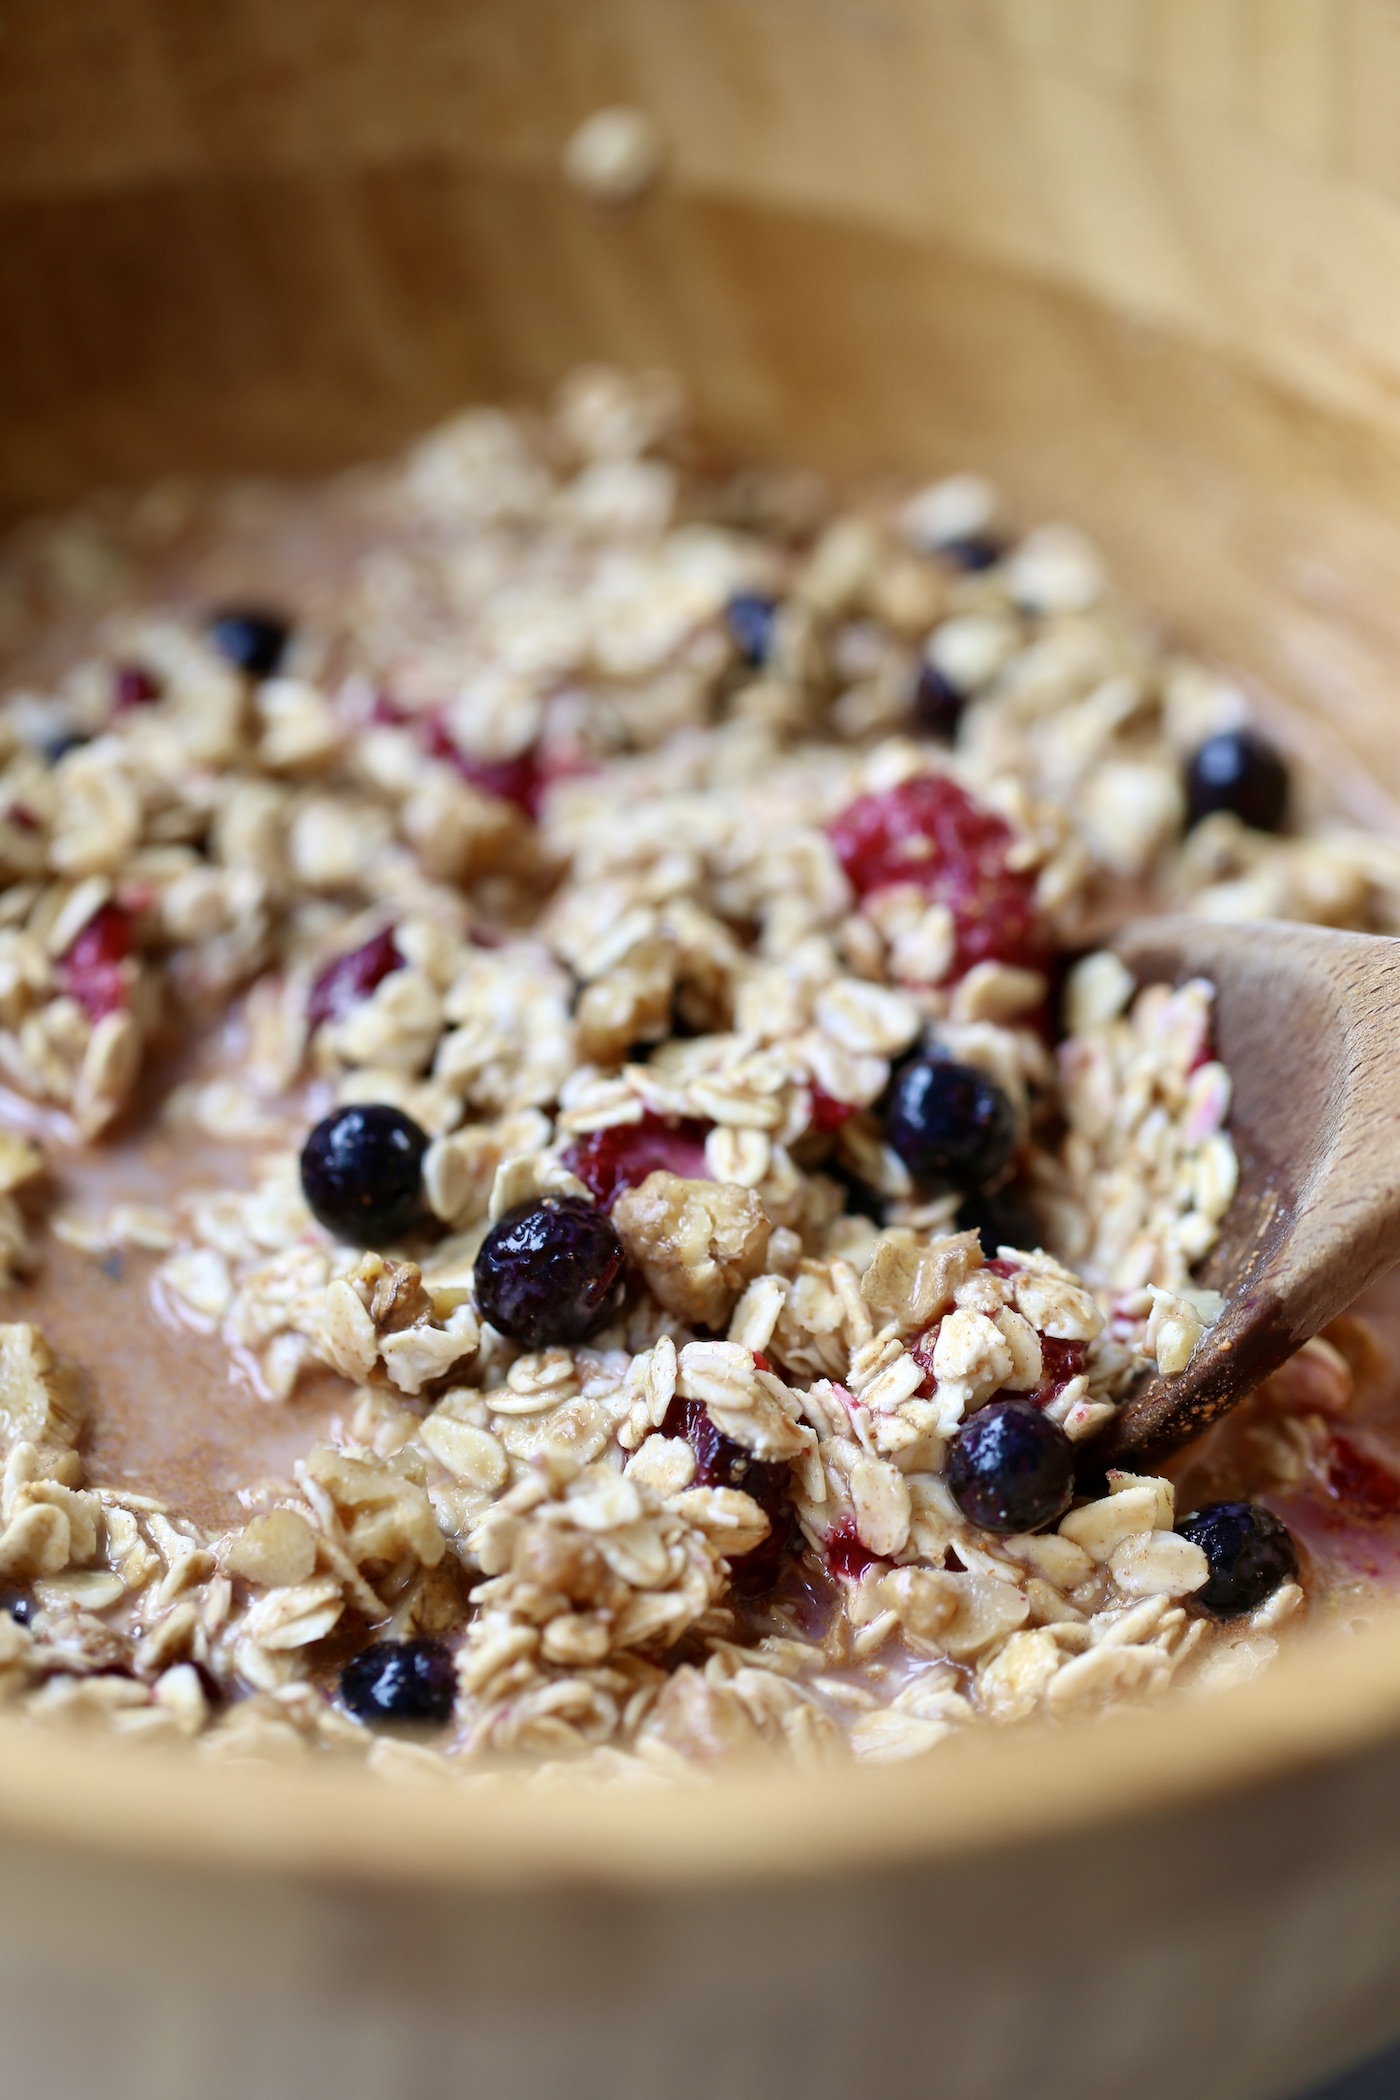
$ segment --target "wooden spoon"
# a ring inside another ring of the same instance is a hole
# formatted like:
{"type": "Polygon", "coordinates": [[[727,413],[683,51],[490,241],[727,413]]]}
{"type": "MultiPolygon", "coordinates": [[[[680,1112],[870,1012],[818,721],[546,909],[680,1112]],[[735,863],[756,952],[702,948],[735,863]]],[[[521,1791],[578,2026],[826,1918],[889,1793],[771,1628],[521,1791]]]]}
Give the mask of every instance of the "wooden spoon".
{"type": "Polygon", "coordinates": [[[1208,978],[1216,987],[1214,1042],[1235,1083],[1229,1129],[1240,1161],[1240,1187],[1200,1280],[1224,1293],[1227,1307],[1180,1375],[1149,1377],[1092,1447],[1095,1460],[1142,1468],[1199,1433],[1255,1387],[1400,1257],[1400,940],[1277,922],[1221,924],[1186,918],[1163,918],[1131,924],[1112,945],[1141,983],[1208,978]]]}

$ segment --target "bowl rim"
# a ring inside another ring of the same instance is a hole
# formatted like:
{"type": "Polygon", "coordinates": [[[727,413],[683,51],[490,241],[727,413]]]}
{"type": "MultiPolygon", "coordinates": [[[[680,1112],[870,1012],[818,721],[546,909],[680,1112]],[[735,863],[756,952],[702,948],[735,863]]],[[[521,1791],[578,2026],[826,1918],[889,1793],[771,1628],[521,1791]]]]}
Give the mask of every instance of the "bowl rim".
{"type": "Polygon", "coordinates": [[[107,1854],[163,1867],[463,1888],[577,1883],[642,1890],[921,1867],[968,1852],[989,1852],[1176,1808],[1320,1767],[1333,1766],[1400,1732],[1400,1601],[1361,1630],[1306,1631],[1253,1682],[1203,1696],[1169,1692],[1157,1705],[1062,1723],[970,1728],[911,1761],[804,1770],[779,1762],[716,1773],[707,1784],[609,1785],[501,1771],[475,1781],[395,1785],[372,1772],[310,1757],[294,1765],[223,1764],[180,1749],[128,1744],[109,1735],[68,1738],[16,1721],[0,1728],[0,1840],[107,1854]],[[717,1791],[725,1802],[722,1816],[695,1813],[717,1791]]]}

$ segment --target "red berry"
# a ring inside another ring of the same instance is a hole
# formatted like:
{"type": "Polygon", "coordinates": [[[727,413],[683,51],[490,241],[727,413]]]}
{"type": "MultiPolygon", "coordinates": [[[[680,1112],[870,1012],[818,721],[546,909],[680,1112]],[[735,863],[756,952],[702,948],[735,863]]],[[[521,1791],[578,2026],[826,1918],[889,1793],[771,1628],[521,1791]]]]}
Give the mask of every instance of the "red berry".
{"type": "Polygon", "coordinates": [[[922,1397],[932,1397],[937,1381],[933,1363],[933,1355],[942,1322],[941,1318],[930,1328],[919,1335],[909,1346],[909,1354],[922,1369],[924,1374],[923,1382],[919,1390],[922,1397]]]}
{"type": "Polygon", "coordinates": [[[833,1575],[855,1581],[878,1559],[861,1540],[853,1517],[843,1517],[828,1533],[825,1542],[827,1564],[833,1575]]]}
{"type": "Polygon", "coordinates": [[[639,1122],[609,1127],[586,1135],[564,1155],[564,1165],[583,1182],[603,1209],[609,1210],[622,1190],[641,1184],[652,1171],[668,1171],[685,1179],[710,1179],[703,1148],[710,1125],[693,1119],[670,1122],[648,1111],[639,1122]]]}
{"type": "Polygon", "coordinates": [[[429,728],[428,747],[432,755],[453,765],[468,783],[485,793],[513,804],[533,819],[538,817],[541,798],[547,783],[534,748],[512,759],[496,761],[480,759],[461,750],[439,717],[434,717],[429,728]]]}
{"type": "Polygon", "coordinates": [[[736,1442],[717,1430],[703,1402],[674,1398],[661,1424],[662,1435],[687,1441],[696,1457],[695,1487],[727,1487],[743,1491],[759,1504],[769,1518],[770,1530],[766,1539],[744,1556],[733,1556],[736,1584],[749,1596],[765,1591],[775,1583],[790,1542],[792,1520],[788,1502],[789,1466],[754,1459],[736,1442]]]}
{"type": "Polygon", "coordinates": [[[1400,1477],[1345,1435],[1334,1432],[1327,1447],[1326,1485],[1343,1505],[1349,1518],[1366,1522],[1377,1522],[1393,1518],[1400,1509],[1400,1477]]]}
{"type": "Polygon", "coordinates": [[[132,925],[129,916],[118,905],[110,903],[102,907],[80,931],[56,965],[60,987],[83,1007],[93,1023],[110,1013],[123,1010],[128,1004],[127,976],[122,967],[132,950],[132,925]]]}
{"type": "Polygon", "coordinates": [[[861,897],[897,884],[913,884],[952,911],[956,936],[954,971],[960,975],[982,960],[1037,965],[1045,956],[1045,939],[1034,909],[1035,875],[1008,865],[1013,833],[1000,817],[979,805],[949,777],[934,774],[916,777],[891,790],[863,796],[845,810],[831,828],[831,838],[849,879],[861,897]]]}
{"type": "MultiPolygon", "coordinates": [[[[1088,1346],[1079,1340],[1063,1340],[1040,1333],[1042,1376],[1036,1390],[1027,1397],[1043,1408],[1060,1395],[1071,1380],[1084,1370],[1088,1346]]],[[[931,1396],[937,1383],[933,1363],[933,1355],[941,1325],[941,1319],[909,1344],[909,1353],[924,1371],[924,1380],[919,1392],[925,1397],[931,1396]]],[[[985,1271],[1004,1276],[1014,1272],[1011,1264],[994,1261],[985,1264],[985,1271]]],[[[1014,1397],[999,1392],[997,1398],[1014,1397]]]]}
{"type": "Polygon", "coordinates": [[[377,691],[370,707],[369,721],[372,726],[399,727],[412,721],[412,715],[398,704],[389,693],[377,691]]]}
{"type": "Polygon", "coordinates": [[[162,696],[163,686],[160,680],[140,665],[127,664],[118,667],[114,676],[114,690],[113,705],[115,713],[122,713],[154,702],[162,696]]]}
{"type": "Polygon", "coordinates": [[[827,1093],[814,1079],[809,1086],[811,1105],[809,1128],[824,1134],[834,1133],[857,1112],[857,1104],[840,1100],[827,1093]]]}
{"type": "Polygon", "coordinates": [[[1042,1362],[1042,1378],[1032,1397],[1042,1408],[1058,1397],[1073,1379],[1084,1371],[1088,1345],[1083,1341],[1056,1338],[1042,1333],[1040,1339],[1042,1362]]]}
{"type": "Polygon", "coordinates": [[[338,1020],[355,1005],[368,997],[387,976],[404,967],[404,959],[396,944],[393,928],[385,928],[356,949],[336,957],[322,969],[312,985],[307,1004],[308,1029],[312,1032],[327,1021],[338,1020]]]}

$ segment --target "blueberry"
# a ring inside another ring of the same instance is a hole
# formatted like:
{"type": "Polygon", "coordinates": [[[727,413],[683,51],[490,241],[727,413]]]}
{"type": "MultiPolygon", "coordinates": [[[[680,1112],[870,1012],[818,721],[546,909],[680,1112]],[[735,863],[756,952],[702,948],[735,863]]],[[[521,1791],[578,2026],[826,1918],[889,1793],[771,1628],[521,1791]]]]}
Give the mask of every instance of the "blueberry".
{"type": "Polygon", "coordinates": [[[1004,550],[1003,543],[989,533],[977,533],[960,536],[944,542],[938,550],[941,554],[967,571],[982,571],[995,565],[1002,557],[1004,550]]]}
{"type": "Polygon", "coordinates": [[[731,595],[726,607],[726,618],[731,636],[740,654],[749,665],[756,667],[765,663],[771,642],[777,607],[772,598],[758,592],[742,591],[731,595]]]}
{"type": "Polygon", "coordinates": [[[1206,1585],[1194,1594],[1194,1601],[1214,1616],[1225,1619],[1251,1611],[1283,1583],[1298,1579],[1299,1565],[1295,1544],[1286,1526],[1269,1510],[1248,1500],[1208,1504],[1180,1520],[1176,1531],[1203,1549],[1210,1571],[1206,1585]]]}
{"type": "Polygon", "coordinates": [[[892,1146],[920,1188],[950,1187],[969,1194],[982,1193],[1003,1178],[1014,1159],[1017,1142],[1016,1116],[1005,1093],[986,1073],[949,1060],[918,1058],[905,1065],[894,1079],[887,1114],[887,1133],[892,1146]]]}
{"type": "Polygon", "coordinates": [[[7,1613],[17,1623],[23,1626],[29,1625],[34,1615],[36,1607],[32,1599],[17,1590],[6,1590],[0,1593],[0,1609],[7,1613]]]}
{"type": "Polygon", "coordinates": [[[71,751],[88,743],[91,739],[76,730],[70,729],[56,732],[44,740],[39,747],[41,754],[49,764],[56,765],[71,751]]]}
{"type": "Polygon", "coordinates": [[[1247,729],[1216,733],[1201,744],[1192,756],[1185,772],[1189,826],[1216,812],[1229,812],[1253,829],[1269,833],[1282,830],[1288,810],[1290,782],[1284,758],[1267,741],[1247,729]]]}
{"type": "Polygon", "coordinates": [[[364,1649],[343,1668],[340,1693],[352,1714],[365,1723],[417,1722],[442,1724],[451,1717],[456,1689],[456,1675],[451,1652],[439,1641],[424,1638],[399,1641],[379,1641],[364,1649]]]}
{"type": "Polygon", "coordinates": [[[977,1230],[985,1258],[993,1259],[1002,1245],[1025,1251],[1033,1251],[1041,1245],[1044,1235],[1042,1226],[1034,1207],[1024,1193],[1014,1188],[1005,1188],[990,1194],[971,1197],[960,1205],[955,1221],[958,1231],[977,1230]]]}
{"type": "Polygon", "coordinates": [[[303,1192],[312,1213],[327,1230],[357,1246],[376,1247],[400,1238],[418,1223],[423,1215],[422,1162],[430,1140],[414,1121],[395,1107],[382,1104],[355,1104],[337,1110],[315,1126],[303,1146],[300,1165],[303,1192]]]}
{"type": "Polygon", "coordinates": [[[925,658],[921,666],[914,694],[913,713],[915,726],[925,734],[950,746],[955,740],[964,709],[965,696],[925,658]]]}
{"type": "Polygon", "coordinates": [[[506,1213],[488,1233],[478,1253],[473,1271],[478,1309],[498,1330],[532,1349],[581,1341],[600,1327],[619,1307],[623,1297],[625,1256],[619,1236],[605,1213],[578,1197],[546,1195],[506,1213]]]}
{"type": "Polygon", "coordinates": [[[209,636],[214,647],[235,667],[254,679],[260,680],[272,677],[281,665],[290,637],[290,627],[283,618],[268,611],[243,608],[225,610],[210,621],[209,636]]]}
{"type": "Polygon", "coordinates": [[[961,1512],[982,1529],[1001,1534],[1030,1533],[1059,1519],[1072,1501],[1075,1468],[1073,1446],[1063,1430],[1025,1398],[989,1402],[964,1423],[950,1445],[945,1472],[949,1489],[961,1512]]]}

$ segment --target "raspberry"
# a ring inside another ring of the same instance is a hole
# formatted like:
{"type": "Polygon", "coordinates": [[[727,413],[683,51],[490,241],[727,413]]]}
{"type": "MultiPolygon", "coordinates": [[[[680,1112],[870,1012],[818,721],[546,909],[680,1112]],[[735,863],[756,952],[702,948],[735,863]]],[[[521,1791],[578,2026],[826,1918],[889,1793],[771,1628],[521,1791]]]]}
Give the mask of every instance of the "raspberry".
{"type": "Polygon", "coordinates": [[[140,665],[126,663],[115,670],[113,684],[113,710],[119,714],[153,703],[162,696],[163,688],[160,680],[140,665]]]}
{"type": "Polygon", "coordinates": [[[1350,1520],[1366,1522],[1393,1520],[1400,1507],[1400,1477],[1345,1435],[1334,1432],[1327,1446],[1326,1477],[1327,1487],[1343,1505],[1350,1520]]]}
{"type": "Polygon", "coordinates": [[[564,1154],[564,1165],[581,1180],[604,1210],[610,1210],[618,1195],[626,1189],[641,1184],[652,1171],[668,1171],[685,1179],[711,1179],[705,1161],[704,1144],[710,1125],[693,1119],[670,1122],[648,1111],[638,1123],[612,1126],[589,1134],[564,1154]]]}
{"type": "Polygon", "coordinates": [[[787,1464],[758,1461],[716,1428],[703,1402],[673,1398],[661,1425],[661,1434],[689,1442],[696,1459],[695,1487],[731,1487],[749,1495],[768,1514],[770,1535],[748,1554],[734,1557],[735,1585],[750,1597],[772,1587],[789,1547],[792,1522],[787,1496],[790,1474],[787,1464]]]}
{"type": "Polygon", "coordinates": [[[825,1134],[834,1133],[857,1112],[857,1105],[832,1097],[817,1081],[812,1081],[809,1088],[811,1104],[809,1129],[825,1134]]]}
{"type": "Polygon", "coordinates": [[[62,989],[82,1006],[93,1023],[111,1013],[123,1010],[128,1004],[127,974],[122,967],[132,950],[132,927],[130,918],[118,905],[109,903],[101,908],[81,930],[57,964],[57,976],[62,989]]]}
{"type": "Polygon", "coordinates": [[[909,1354],[925,1373],[919,1390],[922,1397],[931,1397],[938,1382],[933,1363],[933,1356],[942,1322],[941,1318],[930,1328],[919,1335],[909,1346],[909,1354]]]}
{"type": "Polygon", "coordinates": [[[827,1564],[833,1575],[855,1581],[879,1558],[862,1543],[853,1517],[844,1517],[827,1534],[825,1543],[827,1564]]]}
{"type": "Polygon", "coordinates": [[[428,745],[431,755],[452,764],[469,784],[496,798],[513,804],[534,820],[538,818],[541,799],[547,782],[534,748],[510,760],[490,761],[473,757],[460,749],[440,719],[433,719],[429,730],[428,745]]]}
{"type": "Polygon", "coordinates": [[[1059,1339],[1042,1333],[1040,1337],[1042,1360],[1042,1379],[1033,1396],[1038,1406],[1046,1406],[1061,1394],[1067,1385],[1084,1370],[1088,1346],[1083,1341],[1059,1339]]]}
{"type": "Polygon", "coordinates": [[[925,774],[893,789],[860,797],[831,825],[831,839],[849,879],[861,897],[897,884],[914,884],[952,912],[955,930],[954,974],[962,974],[982,960],[1037,966],[1046,954],[1045,938],[1034,911],[1035,874],[1009,867],[1012,832],[999,816],[980,806],[947,776],[925,774]]]}
{"type": "MultiPolygon", "coordinates": [[[[1040,1333],[1042,1377],[1033,1394],[1016,1396],[999,1392],[994,1398],[1025,1397],[1041,1408],[1050,1404],[1084,1368],[1088,1346],[1079,1340],[1063,1340],[1040,1333]]],[[[909,1353],[925,1374],[919,1393],[926,1398],[932,1395],[937,1382],[933,1364],[933,1355],[941,1325],[941,1320],[910,1343],[909,1353]]],[[[1003,1275],[1011,1273],[1011,1265],[996,1261],[985,1264],[986,1271],[1003,1275]]]]}
{"type": "Polygon", "coordinates": [[[308,998],[307,1011],[308,1030],[313,1032],[325,1022],[339,1019],[355,1005],[368,997],[387,976],[404,967],[405,959],[397,948],[393,928],[386,928],[353,951],[333,958],[315,979],[308,998]]]}

